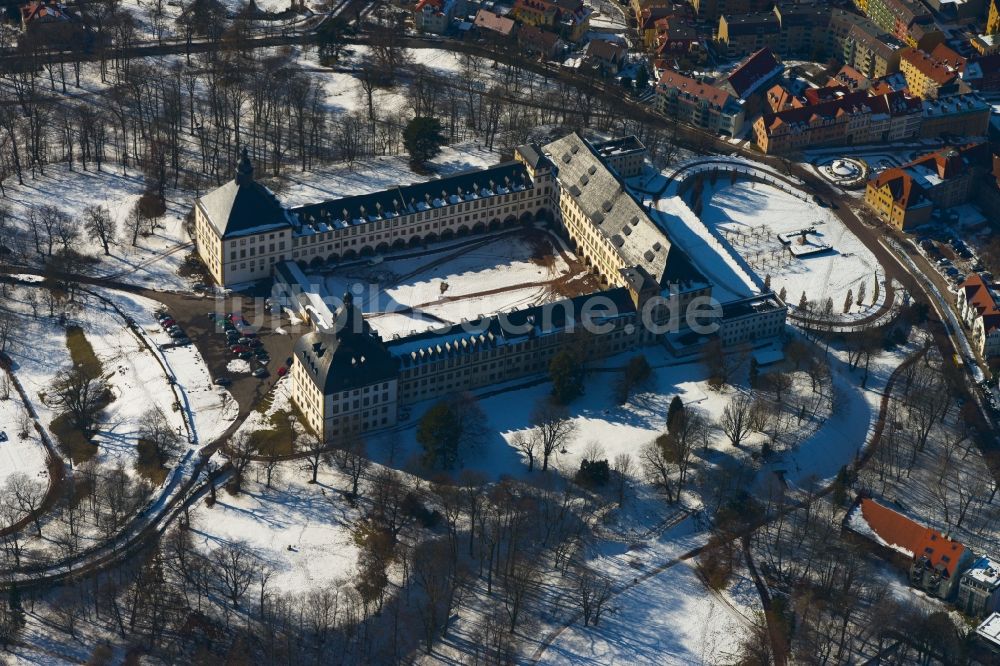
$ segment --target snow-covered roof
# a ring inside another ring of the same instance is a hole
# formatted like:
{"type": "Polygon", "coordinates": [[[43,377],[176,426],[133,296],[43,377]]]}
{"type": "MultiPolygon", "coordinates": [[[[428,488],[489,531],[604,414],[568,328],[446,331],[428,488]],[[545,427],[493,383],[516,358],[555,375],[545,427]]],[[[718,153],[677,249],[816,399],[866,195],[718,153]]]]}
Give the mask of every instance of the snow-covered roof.
{"type": "Polygon", "coordinates": [[[969,570],[965,572],[964,576],[982,583],[992,589],[1000,588],[1000,563],[995,562],[985,555],[977,559],[972,565],[969,570]]]}
{"type": "Polygon", "coordinates": [[[977,635],[996,646],[1000,647],[1000,613],[993,612],[983,623],[982,622],[976,630],[977,635]]]}

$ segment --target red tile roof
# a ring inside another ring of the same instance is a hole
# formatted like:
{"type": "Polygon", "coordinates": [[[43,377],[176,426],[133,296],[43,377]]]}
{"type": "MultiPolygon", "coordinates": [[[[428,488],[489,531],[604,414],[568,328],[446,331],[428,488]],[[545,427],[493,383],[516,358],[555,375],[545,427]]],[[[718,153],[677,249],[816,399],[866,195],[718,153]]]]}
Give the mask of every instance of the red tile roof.
{"type": "Polygon", "coordinates": [[[925,52],[911,47],[900,49],[900,60],[910,63],[916,70],[939,85],[945,85],[955,80],[958,75],[957,70],[933,58],[925,52]]]}
{"type": "Polygon", "coordinates": [[[660,76],[659,85],[668,88],[675,88],[719,107],[723,107],[733,98],[730,94],[718,88],[683,75],[673,70],[667,70],[660,76]]]}
{"type": "Polygon", "coordinates": [[[915,558],[926,556],[934,568],[940,565],[946,570],[949,576],[953,576],[965,549],[964,545],[947,538],[937,531],[923,526],[905,516],[874,501],[866,498],[861,501],[860,509],[863,517],[875,534],[883,541],[891,546],[896,546],[912,553],[915,558]]]}
{"type": "Polygon", "coordinates": [[[1000,328],[1000,308],[997,303],[990,285],[977,273],[971,273],[959,287],[964,291],[966,301],[970,307],[974,308],[979,316],[983,318],[984,330],[988,333],[995,329],[1000,328]]]}

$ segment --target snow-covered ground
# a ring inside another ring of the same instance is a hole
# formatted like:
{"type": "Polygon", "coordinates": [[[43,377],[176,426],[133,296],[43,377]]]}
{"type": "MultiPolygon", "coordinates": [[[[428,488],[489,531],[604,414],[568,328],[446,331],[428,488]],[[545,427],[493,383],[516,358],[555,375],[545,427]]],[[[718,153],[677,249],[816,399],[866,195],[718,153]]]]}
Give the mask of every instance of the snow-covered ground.
{"type": "Polygon", "coordinates": [[[435,327],[448,322],[454,323],[520,307],[563,299],[566,281],[580,276],[581,271],[572,269],[560,251],[564,251],[558,238],[538,231],[532,240],[519,235],[494,235],[433,248],[417,257],[388,259],[374,266],[356,266],[334,270],[314,277],[323,281],[329,294],[339,296],[350,291],[366,313],[369,322],[386,338],[435,327]]]}
{"type": "MultiPolygon", "coordinates": [[[[701,218],[706,224],[717,229],[737,252],[750,264],[761,278],[770,275],[772,288],[777,292],[784,288],[790,304],[797,304],[803,292],[811,302],[822,304],[829,298],[833,300],[835,314],[841,315],[848,290],[852,291],[856,301],[861,285],[865,284],[865,301],[863,307],[855,303],[850,310],[851,316],[863,316],[877,310],[879,301],[873,306],[876,279],[881,280],[882,274],[876,259],[863,243],[849,231],[831,210],[760,183],[741,182],[731,185],[720,180],[715,186],[707,186],[701,218]],[[776,235],[815,227],[815,236],[833,247],[829,252],[793,258],[776,235]],[[757,237],[752,236],[755,229],[761,230],[757,237]]],[[[879,289],[880,300],[884,295],[884,289],[879,289]]]]}
{"type": "Polygon", "coordinates": [[[294,463],[286,463],[275,477],[270,489],[255,481],[245,484],[244,491],[238,497],[221,490],[213,507],[200,504],[191,513],[193,542],[204,554],[228,541],[244,542],[275,571],[271,589],[286,593],[301,593],[320,588],[331,583],[350,579],[356,571],[358,552],[352,538],[352,526],[360,516],[360,511],[351,508],[338,492],[345,487],[344,481],[329,473],[322,473],[315,485],[306,483],[309,476],[294,463]]]}
{"type": "Polygon", "coordinates": [[[6,204],[12,224],[22,235],[26,253],[33,257],[35,252],[30,230],[30,213],[45,205],[53,206],[69,214],[80,235],[72,244],[73,249],[101,259],[95,270],[97,274],[141,284],[153,285],[161,289],[186,289],[192,281],[180,277],[176,272],[192,249],[182,221],[192,205],[193,193],[175,190],[168,193],[166,215],[157,221],[157,228],[150,233],[148,228],[143,230],[134,247],[127,218],[145,188],[141,174],[131,169],[123,176],[120,165],[105,163],[99,173],[91,163],[89,172],[80,170],[79,165],[72,171],[64,164],[47,165],[45,174],[32,178],[25,174],[24,185],[19,185],[15,176],[4,182],[6,204]],[[105,256],[99,240],[83,229],[84,209],[91,205],[106,206],[117,226],[117,242],[110,249],[110,256],[105,256]],[[58,198],[51,194],[57,190],[58,198]]]}
{"type": "Polygon", "coordinates": [[[15,473],[24,473],[30,477],[37,478],[47,485],[46,452],[39,436],[32,426],[26,439],[21,439],[18,433],[18,420],[22,409],[20,396],[12,388],[10,398],[6,400],[0,400],[0,432],[6,435],[6,441],[0,441],[0,486],[3,486],[9,476],[15,473]]]}
{"type": "Polygon", "coordinates": [[[540,664],[709,664],[732,663],[748,627],[748,618],[754,610],[752,596],[744,595],[738,600],[710,592],[695,572],[693,560],[672,562],[690,549],[705,543],[708,534],[698,531],[690,519],[639,549],[630,549],[621,544],[608,544],[588,564],[616,581],[621,586],[632,585],[609,601],[610,611],[603,615],[598,625],[585,627],[578,621],[559,634],[540,659],[540,664]],[[655,569],[669,563],[673,564],[657,573],[655,569]]]}

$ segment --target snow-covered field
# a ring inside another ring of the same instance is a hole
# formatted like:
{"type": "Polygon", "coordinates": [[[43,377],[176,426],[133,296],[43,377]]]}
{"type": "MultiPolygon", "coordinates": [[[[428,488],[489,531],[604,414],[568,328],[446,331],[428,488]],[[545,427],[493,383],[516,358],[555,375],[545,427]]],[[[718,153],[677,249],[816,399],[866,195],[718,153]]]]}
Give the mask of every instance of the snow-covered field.
{"type": "Polygon", "coordinates": [[[37,432],[31,427],[27,439],[21,439],[18,434],[18,420],[21,409],[21,399],[12,388],[10,399],[0,401],[0,433],[6,434],[6,441],[0,441],[0,486],[3,486],[9,476],[15,473],[23,473],[31,477],[35,477],[47,484],[46,451],[37,432]]]}

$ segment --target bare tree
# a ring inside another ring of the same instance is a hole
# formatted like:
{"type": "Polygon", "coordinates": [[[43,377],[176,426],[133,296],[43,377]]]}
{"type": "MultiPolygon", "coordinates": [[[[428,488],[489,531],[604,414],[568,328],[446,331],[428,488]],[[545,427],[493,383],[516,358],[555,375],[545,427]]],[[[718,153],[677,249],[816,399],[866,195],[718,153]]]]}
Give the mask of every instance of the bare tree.
{"type": "Polygon", "coordinates": [[[84,210],[85,224],[85,228],[90,234],[101,242],[105,255],[110,255],[110,245],[116,242],[117,226],[107,207],[96,205],[91,205],[84,210]]]}
{"type": "Polygon", "coordinates": [[[606,603],[612,597],[612,588],[611,581],[603,576],[599,576],[586,567],[577,571],[576,580],[577,603],[580,607],[583,617],[584,625],[597,625],[606,603]]]}
{"type": "Polygon", "coordinates": [[[536,457],[541,447],[541,440],[536,429],[528,432],[518,431],[511,438],[510,442],[515,448],[526,456],[528,460],[529,473],[533,471],[536,457]]]}
{"type": "Polygon", "coordinates": [[[530,436],[538,437],[539,443],[538,447],[542,455],[542,472],[547,471],[551,457],[568,443],[576,433],[576,424],[570,420],[566,409],[549,400],[545,400],[538,405],[532,413],[532,420],[534,424],[534,431],[530,436]]]}
{"type": "Polygon", "coordinates": [[[327,452],[325,443],[310,433],[306,433],[300,440],[303,449],[306,453],[306,460],[311,472],[311,478],[309,483],[313,484],[317,483],[317,478],[320,467],[326,457],[327,452]]]}
{"type": "Polygon", "coordinates": [[[350,497],[357,497],[360,479],[370,465],[370,461],[367,457],[365,441],[359,436],[350,438],[343,448],[335,450],[334,457],[338,466],[351,480],[350,497]]]}
{"type": "Polygon", "coordinates": [[[30,516],[35,526],[38,536],[42,537],[42,531],[39,513],[45,497],[45,487],[37,481],[29,477],[24,472],[16,472],[8,477],[6,484],[8,490],[5,494],[12,498],[23,514],[30,516]]]}
{"type": "Polygon", "coordinates": [[[615,456],[612,465],[612,470],[615,476],[615,485],[618,498],[619,507],[624,504],[626,491],[629,483],[635,473],[635,468],[634,461],[631,455],[627,453],[620,453],[615,456]]]}
{"type": "Polygon", "coordinates": [[[738,448],[747,435],[752,431],[752,416],[754,400],[750,395],[741,392],[734,396],[726,406],[720,419],[720,427],[729,439],[733,446],[738,448]]]}
{"type": "Polygon", "coordinates": [[[259,565],[259,558],[245,542],[233,541],[218,547],[211,552],[210,556],[219,590],[232,604],[233,608],[237,608],[241,600],[253,582],[259,565]]]}
{"type": "Polygon", "coordinates": [[[53,404],[65,408],[70,415],[73,426],[84,433],[90,433],[106,401],[110,389],[107,381],[83,366],[76,366],[65,376],[56,379],[52,387],[51,398],[53,404]]]}

